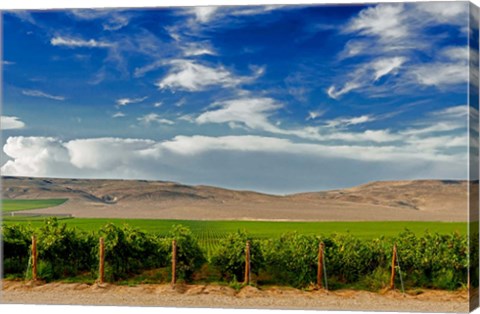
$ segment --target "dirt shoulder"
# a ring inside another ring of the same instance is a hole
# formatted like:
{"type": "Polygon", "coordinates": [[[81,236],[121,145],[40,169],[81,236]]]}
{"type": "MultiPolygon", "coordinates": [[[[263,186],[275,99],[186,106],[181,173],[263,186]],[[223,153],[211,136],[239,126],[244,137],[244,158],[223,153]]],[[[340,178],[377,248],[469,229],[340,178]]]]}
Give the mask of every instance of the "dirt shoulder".
{"type": "Polygon", "coordinates": [[[140,285],[133,287],[106,284],[101,286],[76,283],[51,283],[47,284],[13,281],[2,281],[1,303],[14,304],[113,305],[183,307],[240,308],[312,309],[323,310],[351,310],[429,312],[468,312],[468,291],[447,291],[425,290],[403,294],[396,291],[381,293],[348,290],[326,291],[304,291],[291,288],[280,287],[258,288],[247,286],[238,291],[226,286],[216,285],[177,285],[174,289],[169,285],[140,285]]]}

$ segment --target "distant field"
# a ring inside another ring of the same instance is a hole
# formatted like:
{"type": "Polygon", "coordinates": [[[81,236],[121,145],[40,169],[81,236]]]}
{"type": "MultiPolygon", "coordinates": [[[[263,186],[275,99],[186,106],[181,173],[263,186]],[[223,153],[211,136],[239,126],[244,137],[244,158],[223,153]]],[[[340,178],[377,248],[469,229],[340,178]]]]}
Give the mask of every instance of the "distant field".
{"type": "Polygon", "coordinates": [[[51,207],[60,205],[67,201],[67,199],[32,199],[27,200],[23,199],[22,200],[12,199],[2,199],[2,213],[6,213],[14,211],[20,211],[24,210],[39,209],[51,207]]]}
{"type": "MultiPolygon", "coordinates": [[[[167,233],[173,225],[182,225],[187,227],[198,237],[199,243],[209,251],[227,234],[239,230],[244,230],[256,238],[264,239],[278,237],[284,233],[295,232],[305,234],[330,235],[335,233],[342,234],[349,233],[359,238],[370,239],[382,237],[389,238],[394,237],[407,228],[418,235],[422,234],[427,230],[431,232],[446,233],[458,232],[463,235],[467,233],[467,223],[425,222],[396,221],[378,222],[283,222],[255,221],[214,221],[180,220],[134,219],[109,219],[87,218],[70,218],[60,217],[61,221],[69,226],[78,228],[85,231],[96,231],[108,223],[113,223],[119,226],[126,224],[144,231],[162,235],[167,233]]],[[[60,205],[67,200],[63,199],[51,199],[49,200],[4,200],[4,212],[37,208],[43,208],[60,205]]],[[[5,216],[3,224],[20,224],[41,227],[45,218],[41,216],[31,217],[17,217],[5,216]]]]}
{"type": "MultiPolygon", "coordinates": [[[[191,229],[193,233],[200,237],[208,234],[209,237],[221,237],[226,233],[244,230],[258,238],[266,238],[275,237],[288,232],[295,232],[306,234],[319,234],[329,235],[335,233],[349,233],[363,239],[377,238],[381,236],[392,237],[397,235],[406,228],[416,233],[420,234],[428,230],[432,232],[445,233],[457,232],[461,234],[467,234],[467,223],[421,222],[277,222],[255,221],[209,221],[175,220],[131,219],[105,219],[73,218],[71,219],[63,219],[62,223],[87,231],[97,230],[109,222],[119,225],[127,224],[147,232],[162,234],[166,233],[174,225],[181,224],[191,229]]],[[[44,218],[25,219],[28,217],[9,217],[12,218],[3,222],[7,224],[29,224],[35,227],[42,226],[44,218]]]]}

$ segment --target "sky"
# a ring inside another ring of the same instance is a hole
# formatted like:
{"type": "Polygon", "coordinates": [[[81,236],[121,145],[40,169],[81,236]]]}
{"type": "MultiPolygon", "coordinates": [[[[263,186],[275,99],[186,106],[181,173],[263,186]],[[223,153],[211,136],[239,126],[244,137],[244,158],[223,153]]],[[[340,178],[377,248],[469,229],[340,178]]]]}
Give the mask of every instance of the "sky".
{"type": "Polygon", "coordinates": [[[161,180],[281,194],[342,188],[377,180],[466,179],[468,174],[468,82],[469,56],[479,55],[468,47],[468,2],[434,3],[399,3],[364,5],[234,6],[115,10],[4,11],[3,16],[3,105],[1,118],[2,140],[1,175],[51,177],[140,179],[161,180]]]}

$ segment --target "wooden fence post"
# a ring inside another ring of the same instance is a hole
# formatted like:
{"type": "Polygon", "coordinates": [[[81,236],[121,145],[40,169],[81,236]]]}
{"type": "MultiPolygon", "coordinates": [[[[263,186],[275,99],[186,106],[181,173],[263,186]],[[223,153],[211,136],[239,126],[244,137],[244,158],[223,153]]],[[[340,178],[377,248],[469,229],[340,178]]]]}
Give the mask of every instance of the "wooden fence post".
{"type": "Polygon", "coordinates": [[[397,244],[395,243],[393,247],[392,259],[391,270],[390,288],[390,289],[394,289],[395,285],[395,268],[397,253],[397,244]]]}
{"type": "Polygon", "coordinates": [[[176,268],[177,250],[177,244],[176,240],[173,240],[172,243],[172,275],[171,284],[174,285],[176,284],[176,268]]]}
{"type": "Polygon", "coordinates": [[[99,283],[102,284],[104,283],[105,275],[104,277],[105,273],[104,267],[105,265],[105,248],[104,239],[102,236],[99,241],[99,283]]]}
{"type": "Polygon", "coordinates": [[[317,285],[318,289],[322,289],[323,288],[323,284],[322,280],[324,275],[323,273],[324,253],[324,249],[325,247],[323,242],[320,242],[319,245],[318,256],[317,275],[317,285]]]}
{"type": "Polygon", "coordinates": [[[250,283],[250,275],[251,271],[250,266],[250,241],[248,241],[246,242],[245,261],[245,275],[244,284],[246,284],[246,285],[250,283]]]}
{"type": "Polygon", "coordinates": [[[36,237],[34,236],[32,236],[32,247],[31,251],[32,259],[32,280],[35,281],[37,280],[37,246],[36,237]]]}

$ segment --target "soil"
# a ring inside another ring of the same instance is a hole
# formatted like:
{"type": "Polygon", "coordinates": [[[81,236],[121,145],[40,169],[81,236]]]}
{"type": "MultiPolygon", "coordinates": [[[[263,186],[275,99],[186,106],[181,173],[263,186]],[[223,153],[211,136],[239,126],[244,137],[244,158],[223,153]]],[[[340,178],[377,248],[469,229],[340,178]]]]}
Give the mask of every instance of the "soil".
{"type": "Polygon", "coordinates": [[[424,290],[407,291],[404,295],[398,291],[369,292],[365,291],[345,290],[328,291],[320,290],[305,291],[286,287],[278,287],[258,288],[251,286],[247,286],[237,291],[230,287],[219,285],[191,285],[179,284],[174,287],[170,285],[159,285],[147,284],[130,287],[107,284],[59,283],[40,283],[13,281],[4,281],[1,296],[1,303],[12,304],[44,304],[142,306],[232,308],[308,309],[327,310],[348,310],[430,312],[468,312],[468,290],[452,291],[424,290]]]}

